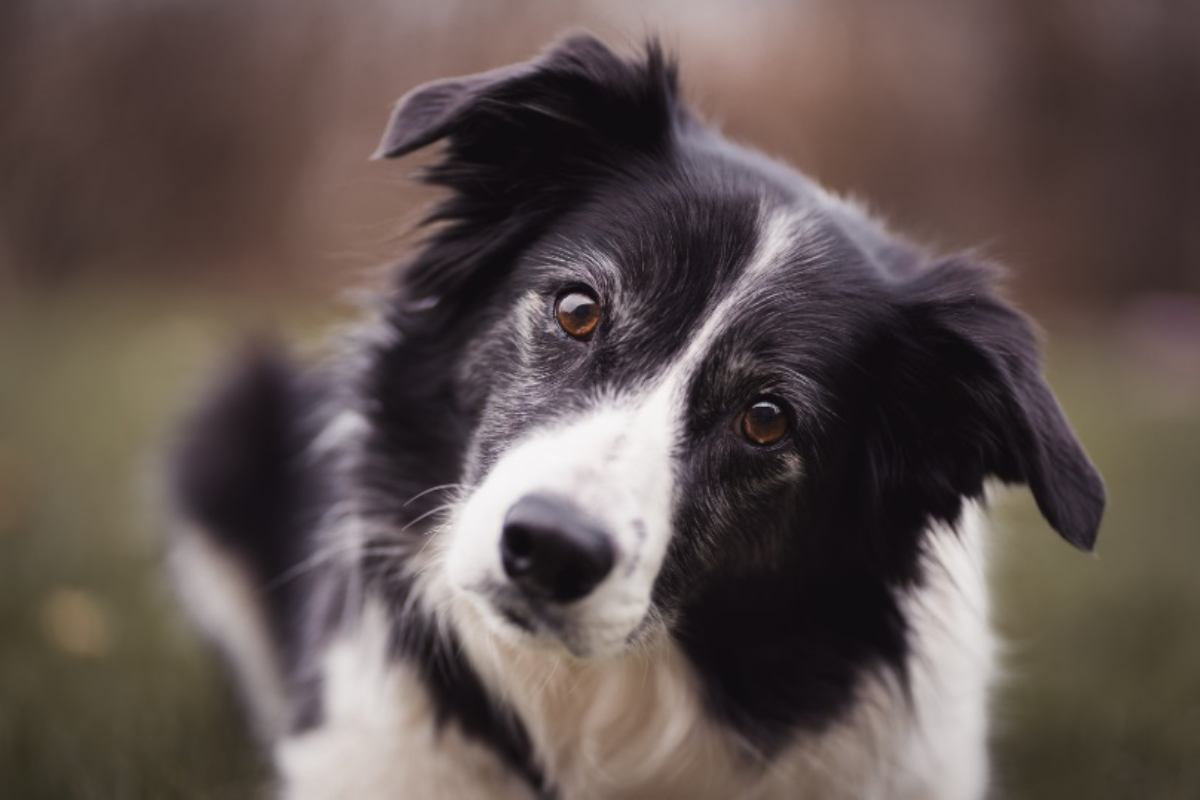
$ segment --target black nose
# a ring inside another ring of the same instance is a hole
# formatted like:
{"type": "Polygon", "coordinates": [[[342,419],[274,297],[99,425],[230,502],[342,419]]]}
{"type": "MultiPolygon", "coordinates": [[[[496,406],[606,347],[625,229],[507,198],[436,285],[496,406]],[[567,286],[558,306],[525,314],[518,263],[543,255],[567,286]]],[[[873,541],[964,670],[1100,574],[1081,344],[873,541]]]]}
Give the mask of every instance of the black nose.
{"type": "Polygon", "coordinates": [[[500,545],[503,568],[510,580],[531,597],[565,603],[585,597],[611,570],[614,562],[614,547],[608,534],[567,501],[553,497],[534,494],[526,496],[513,505],[506,516],[500,545]]]}

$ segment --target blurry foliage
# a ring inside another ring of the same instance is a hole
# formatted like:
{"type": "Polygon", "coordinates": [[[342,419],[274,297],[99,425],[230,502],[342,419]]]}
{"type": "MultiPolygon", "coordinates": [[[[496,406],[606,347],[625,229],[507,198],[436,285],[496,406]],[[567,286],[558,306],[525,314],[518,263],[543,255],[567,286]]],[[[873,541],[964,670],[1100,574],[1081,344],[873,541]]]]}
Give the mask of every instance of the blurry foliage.
{"type": "Polygon", "coordinates": [[[160,462],[171,424],[205,377],[205,368],[238,341],[245,328],[273,323],[302,340],[304,331],[326,328],[314,314],[257,296],[193,292],[186,298],[125,285],[78,287],[49,301],[0,308],[0,798],[212,798],[256,796],[266,774],[259,754],[239,724],[234,699],[214,657],[187,624],[168,584],[162,560],[164,538],[160,462]]]}
{"type": "Polygon", "coordinates": [[[405,3],[394,0],[0,0],[0,797],[244,797],[261,788],[265,768],[236,724],[234,705],[212,659],[181,619],[161,572],[155,465],[171,418],[238,331],[283,325],[302,336],[324,328],[302,290],[344,285],[354,271],[392,258],[426,196],[403,181],[413,166],[366,163],[393,99],[418,82],[522,59],[572,24],[585,26],[622,45],[656,31],[682,57],[687,95],[732,136],[791,160],[834,187],[859,196],[902,228],[952,247],[982,242],[1017,272],[1017,292],[1050,323],[1052,379],[1108,482],[1112,500],[1096,559],[1081,557],[1048,533],[1025,493],[1006,494],[1001,515],[1013,532],[997,535],[997,618],[1010,644],[1008,682],[995,704],[998,793],[1006,797],[1195,797],[1200,787],[1200,609],[1197,477],[1200,473],[1200,114],[1200,2],[855,0],[474,2],[405,3]]]}
{"type": "Polygon", "coordinates": [[[1071,338],[1060,336],[1051,356],[1050,379],[1108,484],[1109,504],[1095,558],[1088,559],[1066,549],[1050,533],[1023,491],[1008,495],[997,516],[995,577],[998,624],[1006,652],[1002,688],[993,705],[998,798],[1145,798],[1179,800],[1200,796],[1200,591],[1193,568],[1200,555],[1196,486],[1200,471],[1200,370],[1193,370],[1184,383],[1108,332],[1090,331],[1071,338]],[[1181,402],[1163,402],[1178,392],[1181,402]]]}
{"type": "Polygon", "coordinates": [[[140,268],[162,274],[202,268],[206,261],[236,254],[281,248],[293,237],[305,189],[300,183],[313,156],[317,116],[327,84],[320,55],[329,37],[312,10],[297,2],[298,15],[288,13],[284,3],[73,3],[16,1],[7,11],[12,42],[5,59],[6,109],[0,131],[0,228],[12,267],[34,282],[50,281],[73,272],[140,268]]]}
{"type": "Polygon", "coordinates": [[[43,285],[77,273],[136,269],[154,274],[320,274],[335,266],[378,260],[416,195],[398,179],[407,169],[364,164],[393,98],[420,81],[523,59],[569,25],[587,25],[623,45],[656,31],[682,56],[689,93],[732,134],[797,163],[839,189],[851,191],[903,226],[953,247],[982,242],[1019,269],[1022,294],[1057,304],[1103,304],[1134,290],[1200,287],[1200,2],[1091,0],[982,0],[978,2],[819,0],[720,3],[709,0],[394,3],[387,0],[196,0],[5,0],[0,17],[0,269],[23,285],[43,285]]]}

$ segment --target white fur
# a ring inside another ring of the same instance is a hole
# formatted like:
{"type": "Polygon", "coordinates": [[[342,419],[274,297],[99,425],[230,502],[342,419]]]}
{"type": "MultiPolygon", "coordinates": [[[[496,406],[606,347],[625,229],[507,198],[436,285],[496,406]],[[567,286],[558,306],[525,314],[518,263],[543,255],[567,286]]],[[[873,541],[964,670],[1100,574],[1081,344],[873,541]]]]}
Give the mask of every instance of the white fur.
{"type": "Polygon", "coordinates": [[[347,445],[360,441],[370,430],[369,423],[361,413],[355,410],[342,410],[334,416],[313,439],[309,448],[310,457],[317,458],[348,451],[347,445]]]}
{"type": "Polygon", "coordinates": [[[258,589],[239,559],[226,553],[203,531],[182,525],[175,533],[167,561],[175,587],[194,622],[218,648],[237,676],[237,683],[248,706],[257,735],[270,742],[284,731],[288,717],[288,705],[282,670],[257,597],[258,589]]]}
{"type": "Polygon", "coordinates": [[[541,431],[508,450],[461,509],[450,532],[446,568],[451,587],[478,600],[482,612],[499,628],[511,627],[490,611],[482,589],[505,581],[499,557],[499,542],[505,513],[520,498],[533,492],[566,496],[586,514],[603,524],[613,538],[618,555],[611,574],[586,598],[564,609],[564,643],[576,653],[596,655],[618,651],[647,614],[651,591],[669,541],[671,529],[672,454],[675,426],[671,411],[672,385],[659,387],[643,398],[611,401],[581,418],[541,431]]]}
{"type": "Polygon", "coordinates": [[[453,724],[438,730],[430,697],[411,663],[397,660],[388,653],[390,622],[378,602],[366,602],[362,616],[333,641],[324,655],[322,674],[322,721],[319,728],[282,740],[275,749],[275,761],[284,795],[295,800],[370,800],[374,798],[532,798],[533,793],[520,777],[506,767],[490,749],[468,738],[453,724]]]}
{"type": "MultiPolygon", "coordinates": [[[[827,733],[801,737],[771,761],[761,762],[724,727],[713,723],[701,707],[694,676],[680,653],[661,637],[615,658],[584,661],[551,650],[517,647],[494,636],[467,607],[458,616],[467,653],[491,688],[520,711],[548,774],[564,798],[676,797],[703,798],[897,798],[961,800],[982,797],[986,781],[987,690],[992,677],[994,648],[988,620],[982,511],[972,504],[965,512],[956,535],[942,526],[931,530],[926,583],[904,603],[913,629],[910,709],[894,681],[876,673],[862,687],[853,713],[827,733]]],[[[323,720],[315,730],[279,741],[275,756],[285,796],[303,799],[421,797],[530,797],[533,793],[486,748],[464,735],[452,722],[438,732],[429,696],[410,665],[386,654],[387,620],[379,605],[367,601],[364,614],[329,645],[322,659],[323,720]]],[[[247,581],[235,562],[194,532],[179,537],[172,559],[180,589],[198,623],[216,638],[233,663],[266,733],[280,733],[286,712],[278,670],[247,581]]]]}
{"type": "Polygon", "coordinates": [[[969,503],[957,527],[957,534],[946,526],[935,526],[928,535],[927,584],[908,598],[904,609],[914,635],[911,678],[917,735],[902,737],[901,769],[894,770],[896,795],[956,798],[981,797],[987,784],[988,690],[994,678],[995,646],[991,625],[986,564],[990,530],[982,507],[969,503]]]}
{"type": "MultiPolygon", "coordinates": [[[[956,533],[940,525],[930,531],[926,583],[904,601],[912,625],[911,706],[894,677],[883,671],[868,675],[848,716],[825,732],[799,737],[781,753],[762,760],[727,727],[711,720],[701,703],[697,682],[685,657],[664,637],[656,637],[633,650],[609,658],[577,659],[558,650],[513,644],[480,620],[477,607],[459,597],[455,617],[466,653],[492,691],[513,705],[524,721],[546,773],[562,798],[807,798],[901,800],[967,800],[983,796],[986,782],[986,706],[993,659],[983,562],[986,527],[980,508],[968,505],[956,533]]],[[[446,797],[524,797],[530,794],[485,748],[464,737],[452,722],[438,736],[427,694],[407,664],[388,659],[385,649],[386,621],[379,606],[368,603],[366,616],[331,647],[325,657],[325,719],[318,729],[280,744],[276,758],[290,798],[327,798],[446,797]]]]}

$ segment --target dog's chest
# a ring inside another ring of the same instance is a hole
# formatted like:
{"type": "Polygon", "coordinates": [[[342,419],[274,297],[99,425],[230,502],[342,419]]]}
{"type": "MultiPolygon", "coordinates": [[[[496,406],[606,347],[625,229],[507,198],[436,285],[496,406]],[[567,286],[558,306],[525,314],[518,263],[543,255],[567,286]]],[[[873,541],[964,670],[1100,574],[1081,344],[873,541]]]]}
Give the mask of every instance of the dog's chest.
{"type": "MultiPolygon", "coordinates": [[[[464,650],[491,693],[515,710],[529,735],[534,758],[556,797],[564,799],[669,797],[708,798],[972,798],[981,796],[986,779],[986,689],[990,679],[991,651],[985,587],[978,561],[979,516],[972,512],[956,534],[938,530],[932,540],[930,582],[904,604],[914,638],[907,693],[887,671],[865,675],[850,713],[819,732],[797,733],[789,745],[763,759],[705,709],[702,689],[684,656],[671,645],[649,646],[608,662],[570,662],[552,652],[507,645],[461,618],[457,627],[464,650]]],[[[286,795],[293,798],[380,797],[537,797],[537,792],[494,749],[465,734],[452,719],[441,725],[434,702],[415,664],[388,653],[389,621],[381,605],[368,603],[360,620],[321,654],[323,720],[315,729],[282,741],[275,752],[286,795]]]]}
{"type": "MultiPolygon", "coordinates": [[[[800,741],[768,760],[756,759],[738,744],[731,731],[707,716],[682,663],[667,659],[655,662],[630,662],[586,672],[523,660],[506,666],[524,669],[527,680],[508,697],[525,721],[538,758],[551,786],[550,796],[572,800],[675,797],[708,798],[882,797],[887,793],[868,787],[872,771],[861,728],[840,737],[800,741]]],[[[315,729],[279,743],[275,759],[289,799],[429,797],[537,798],[539,794],[492,750],[465,734],[453,723],[439,726],[433,704],[415,668],[407,662],[381,660],[376,637],[365,630],[336,644],[325,657],[324,719],[315,729]]]]}
{"type": "Polygon", "coordinates": [[[582,665],[553,655],[508,648],[503,644],[467,637],[485,681],[498,690],[523,720],[543,766],[561,797],[585,798],[656,797],[670,796],[715,797],[743,794],[754,771],[750,759],[737,752],[728,730],[714,722],[703,708],[699,692],[682,657],[670,647],[658,647],[604,663],[582,665]]]}
{"type": "Polygon", "coordinates": [[[834,799],[891,796],[875,763],[881,749],[894,746],[894,706],[901,700],[890,684],[871,678],[862,689],[872,697],[830,730],[817,734],[798,733],[790,744],[768,755],[758,753],[731,727],[714,717],[705,706],[702,686],[683,654],[669,642],[643,648],[632,655],[594,664],[565,661],[555,655],[506,645],[468,628],[463,642],[485,681],[515,709],[523,721],[558,798],[746,798],[756,800],[805,797],[834,799]]]}

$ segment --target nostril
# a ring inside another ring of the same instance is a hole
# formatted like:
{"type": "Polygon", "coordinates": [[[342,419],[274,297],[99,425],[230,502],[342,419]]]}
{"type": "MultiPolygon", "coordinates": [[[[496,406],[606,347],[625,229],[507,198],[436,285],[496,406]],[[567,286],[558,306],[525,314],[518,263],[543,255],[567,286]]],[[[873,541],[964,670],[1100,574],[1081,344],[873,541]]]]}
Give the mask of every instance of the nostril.
{"type": "Polygon", "coordinates": [[[572,504],[562,499],[543,495],[529,495],[518,501],[507,513],[500,544],[502,566],[509,579],[526,594],[537,599],[566,602],[582,598],[598,585],[611,571],[616,556],[609,535],[584,515],[572,504]]]}
{"type": "Polygon", "coordinates": [[[528,572],[532,565],[532,558],[534,551],[534,538],[530,530],[518,525],[509,525],[504,528],[501,544],[503,566],[507,574],[511,577],[528,572]]]}

